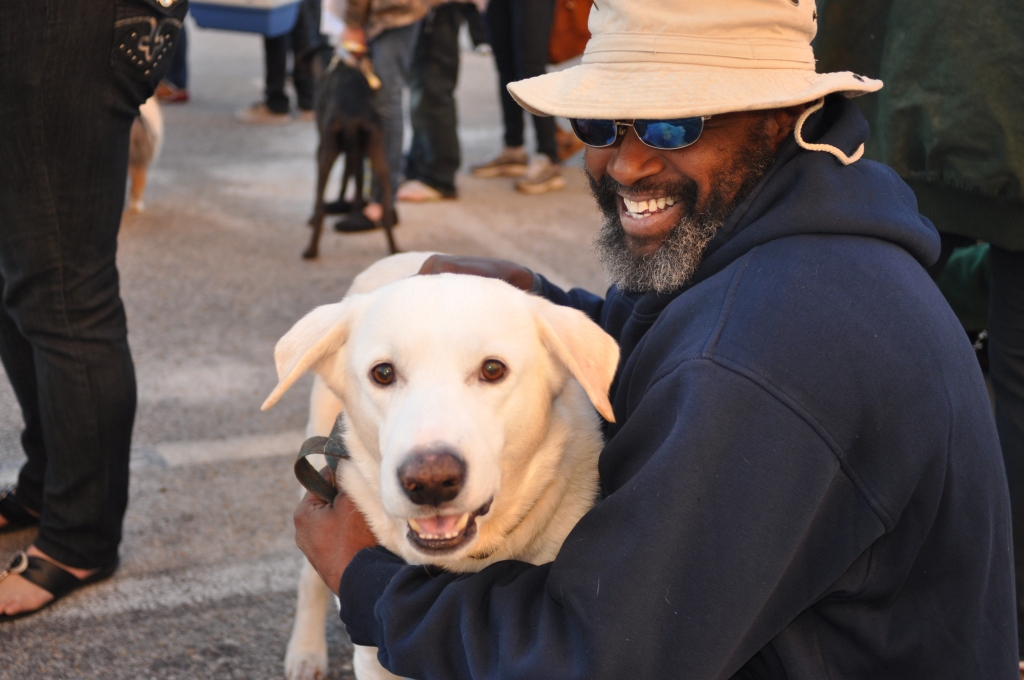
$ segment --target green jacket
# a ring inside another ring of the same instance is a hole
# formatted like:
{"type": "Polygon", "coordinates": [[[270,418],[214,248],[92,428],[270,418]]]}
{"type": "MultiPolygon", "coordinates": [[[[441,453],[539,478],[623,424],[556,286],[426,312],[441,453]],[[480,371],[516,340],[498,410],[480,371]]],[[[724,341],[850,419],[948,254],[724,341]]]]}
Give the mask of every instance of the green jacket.
{"type": "Polygon", "coordinates": [[[1024,0],[818,0],[819,28],[814,44],[820,72],[848,70],[885,81],[881,92],[856,99],[872,126],[874,136],[867,142],[866,156],[892,166],[915,191],[921,212],[943,232],[984,240],[1008,250],[1024,251],[1024,0]]]}

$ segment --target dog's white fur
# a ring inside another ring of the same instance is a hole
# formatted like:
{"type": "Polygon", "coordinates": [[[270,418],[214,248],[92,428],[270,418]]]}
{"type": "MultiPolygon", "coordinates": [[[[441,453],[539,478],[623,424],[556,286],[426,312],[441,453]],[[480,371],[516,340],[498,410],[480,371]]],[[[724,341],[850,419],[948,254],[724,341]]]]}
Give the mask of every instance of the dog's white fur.
{"type": "MultiPolygon", "coordinates": [[[[317,374],[311,396],[308,436],[328,434],[344,404],[345,442],[352,459],[339,464],[337,482],[360,508],[380,543],[410,563],[431,563],[456,572],[475,572],[494,562],[512,558],[538,564],[552,560],[572,527],[594,502],[598,486],[597,459],[603,442],[594,408],[610,421],[613,417],[607,394],[618,362],[618,349],[613,339],[579,311],[561,307],[495,280],[451,274],[412,278],[430,253],[405,253],[382,260],[357,277],[343,302],[317,308],[301,320],[280,340],[274,353],[280,381],[263,406],[268,409],[307,370],[317,374]],[[467,465],[466,481],[458,496],[438,509],[413,504],[402,490],[396,470],[413,452],[440,445],[458,452],[467,465]],[[490,510],[474,519],[477,534],[447,554],[427,554],[412,543],[408,520],[432,513],[457,514],[475,511],[490,501],[490,510]],[[481,364],[494,358],[508,367],[504,378],[493,383],[480,378],[481,364]],[[384,388],[370,378],[372,367],[382,362],[393,364],[397,379],[384,388]]],[[[285,662],[288,680],[308,680],[326,673],[327,656],[324,628],[329,592],[308,562],[301,573],[295,623],[285,662]]],[[[359,680],[394,678],[377,661],[374,648],[356,647],[353,664],[359,680]]]]}
{"type": "Polygon", "coordinates": [[[131,213],[141,213],[145,207],[143,197],[146,186],[149,166],[156,160],[162,147],[164,135],[164,126],[161,108],[156,97],[152,96],[139,107],[139,115],[133,123],[130,135],[129,170],[130,185],[127,211],[131,213]]]}

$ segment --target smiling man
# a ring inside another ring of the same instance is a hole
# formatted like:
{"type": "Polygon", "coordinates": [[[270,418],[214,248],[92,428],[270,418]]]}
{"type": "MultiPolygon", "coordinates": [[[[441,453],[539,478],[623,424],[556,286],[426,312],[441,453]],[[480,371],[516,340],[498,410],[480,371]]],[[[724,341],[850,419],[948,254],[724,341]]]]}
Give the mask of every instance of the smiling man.
{"type": "Polygon", "coordinates": [[[1006,481],[984,382],[962,329],[923,268],[938,256],[938,234],[918,213],[912,192],[889,168],[860,159],[868,125],[847,98],[882,86],[852,73],[816,73],[810,46],[817,15],[809,0],[599,0],[590,15],[591,40],[581,66],[510,85],[511,93],[531,112],[568,117],[587,148],[585,167],[604,220],[595,243],[613,284],[604,299],[579,289],[564,291],[519,265],[493,259],[434,257],[421,273],[452,271],[495,277],[585,312],[619,341],[622,359],[611,397],[615,415],[599,463],[603,498],[579,522],[552,563],[539,566],[504,561],[473,575],[443,574],[409,566],[373,544],[361,517],[343,496],[330,506],[307,497],[296,513],[297,542],[329,585],[339,588],[343,618],[355,643],[377,646],[384,667],[414,678],[650,678],[803,680],[1017,678],[1017,655],[1006,481]]]}

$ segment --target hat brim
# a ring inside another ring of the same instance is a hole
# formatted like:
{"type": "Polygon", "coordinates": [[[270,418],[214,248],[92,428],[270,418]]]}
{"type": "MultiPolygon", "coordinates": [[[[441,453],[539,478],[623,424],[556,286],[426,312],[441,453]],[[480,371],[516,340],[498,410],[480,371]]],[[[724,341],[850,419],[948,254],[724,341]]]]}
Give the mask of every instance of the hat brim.
{"type": "Polygon", "coordinates": [[[730,112],[772,109],[806,103],[835,92],[851,97],[880,90],[882,82],[848,72],[822,73],[799,69],[745,69],[686,64],[656,63],[601,63],[583,63],[561,71],[511,83],[507,87],[513,98],[528,111],[536,115],[625,120],[638,119],[665,119],[712,115],[730,112]]]}

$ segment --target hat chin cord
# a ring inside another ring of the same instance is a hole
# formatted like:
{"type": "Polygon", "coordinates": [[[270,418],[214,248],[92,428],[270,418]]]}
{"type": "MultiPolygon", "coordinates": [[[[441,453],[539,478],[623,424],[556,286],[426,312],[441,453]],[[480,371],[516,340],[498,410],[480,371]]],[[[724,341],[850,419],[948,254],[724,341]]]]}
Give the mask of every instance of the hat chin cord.
{"type": "Polygon", "coordinates": [[[816,144],[805,142],[802,136],[802,128],[807,119],[815,112],[822,108],[824,102],[824,98],[819,98],[815,104],[805,110],[798,119],[794,129],[794,135],[796,143],[801,147],[810,151],[820,151],[828,153],[834,156],[845,166],[852,164],[861,158],[864,152],[865,148],[863,142],[851,156],[847,155],[837,147],[826,144],[816,144]]]}

